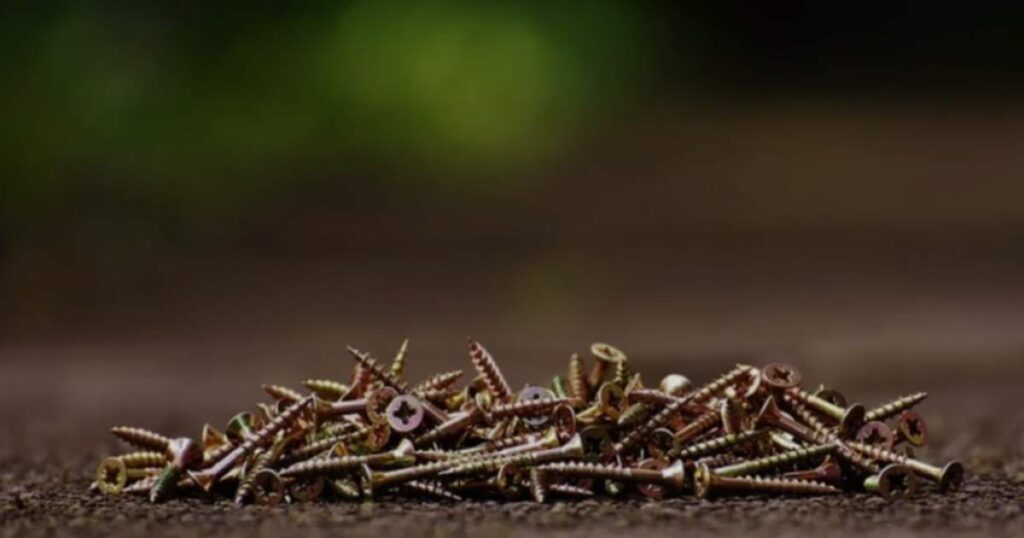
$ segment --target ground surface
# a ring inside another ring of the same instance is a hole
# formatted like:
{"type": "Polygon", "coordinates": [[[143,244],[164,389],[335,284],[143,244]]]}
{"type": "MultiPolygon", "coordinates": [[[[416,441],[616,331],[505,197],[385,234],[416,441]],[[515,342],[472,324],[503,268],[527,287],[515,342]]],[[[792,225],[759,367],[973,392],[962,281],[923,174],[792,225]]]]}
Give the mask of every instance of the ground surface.
{"type": "MultiPolygon", "coordinates": [[[[785,499],[754,497],[704,501],[689,497],[650,503],[644,500],[563,502],[546,505],[478,501],[455,505],[385,499],[363,504],[337,502],[237,509],[224,499],[185,499],[154,506],[138,498],[110,498],[85,492],[100,455],[122,449],[105,437],[105,427],[92,427],[95,418],[109,424],[134,423],[149,412],[126,409],[108,417],[84,416],[82,422],[64,419],[38,423],[16,419],[0,450],[0,538],[28,536],[188,536],[215,533],[222,536],[344,535],[349,536],[500,536],[565,535],[599,537],[621,535],[734,535],[738,533],[772,535],[902,535],[925,536],[963,534],[1020,536],[1024,529],[1024,466],[1020,457],[1024,434],[1019,408],[1002,411],[1019,399],[1012,390],[957,394],[946,390],[925,405],[934,441],[923,456],[939,462],[955,456],[965,460],[971,473],[963,490],[946,496],[930,489],[916,499],[891,504],[864,493],[828,498],[785,499]]],[[[162,426],[168,431],[188,431],[192,425],[173,420],[162,426]]]]}
{"type": "Polygon", "coordinates": [[[510,282],[469,277],[421,262],[387,264],[363,274],[345,264],[299,273],[250,270],[229,282],[187,286],[156,307],[128,315],[77,320],[70,329],[0,343],[0,538],[45,535],[249,536],[324,535],[338,536],[585,535],[594,538],[627,535],[912,535],[1024,535],[1024,356],[1024,289],[1020,261],[963,265],[891,263],[880,269],[844,260],[782,263],[769,267],[696,259],[613,276],[594,263],[592,280],[555,278],[576,285],[553,287],[554,303],[520,303],[510,282]],[[766,498],[563,503],[549,505],[472,503],[449,505],[382,500],[372,504],[321,504],[235,509],[227,503],[193,499],[152,506],[139,500],[89,495],[85,490],[101,457],[126,450],[106,432],[113,424],[143,426],[172,435],[198,436],[204,421],[221,427],[229,417],[266,398],[258,384],[272,381],[297,387],[303,378],[342,378],[352,369],[343,345],[352,343],[385,358],[405,335],[411,338],[408,376],[414,380],[441,369],[470,368],[463,338],[470,333],[489,347],[513,385],[544,381],[565,368],[566,357],[599,339],[619,345],[652,383],[668,372],[681,372],[699,383],[739,362],[762,363],[767,356],[783,356],[802,370],[807,387],[827,383],[868,406],[920,389],[932,395],[919,409],[927,419],[931,441],[919,455],[932,462],[962,459],[970,473],[963,491],[946,496],[930,491],[916,499],[889,505],[869,495],[783,500],[766,498]],[[416,279],[391,265],[417,268],[416,279]]]}

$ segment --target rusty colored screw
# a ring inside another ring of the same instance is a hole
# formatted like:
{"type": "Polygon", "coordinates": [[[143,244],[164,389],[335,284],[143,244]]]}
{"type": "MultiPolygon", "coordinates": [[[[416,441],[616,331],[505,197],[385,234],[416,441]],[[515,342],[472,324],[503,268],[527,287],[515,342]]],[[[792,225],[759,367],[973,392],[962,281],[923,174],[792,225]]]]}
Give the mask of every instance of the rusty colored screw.
{"type": "Polygon", "coordinates": [[[886,449],[891,449],[895,442],[895,435],[892,430],[884,422],[878,421],[871,421],[864,424],[858,431],[856,436],[856,440],[863,443],[874,446],[879,446],[886,449]]]}
{"type": "Polygon", "coordinates": [[[864,422],[866,411],[863,405],[856,403],[852,404],[845,408],[839,407],[825,400],[794,387],[785,391],[786,400],[792,398],[838,422],[838,426],[840,435],[849,436],[855,435],[864,422]]]}
{"type": "Polygon", "coordinates": [[[920,392],[901,397],[866,412],[865,420],[884,420],[895,416],[901,412],[915,406],[927,398],[928,394],[925,392],[920,392]]]}
{"type": "Polygon", "coordinates": [[[763,367],[761,371],[761,379],[772,388],[786,390],[798,386],[802,378],[800,373],[794,366],[779,362],[774,362],[763,367]]]}

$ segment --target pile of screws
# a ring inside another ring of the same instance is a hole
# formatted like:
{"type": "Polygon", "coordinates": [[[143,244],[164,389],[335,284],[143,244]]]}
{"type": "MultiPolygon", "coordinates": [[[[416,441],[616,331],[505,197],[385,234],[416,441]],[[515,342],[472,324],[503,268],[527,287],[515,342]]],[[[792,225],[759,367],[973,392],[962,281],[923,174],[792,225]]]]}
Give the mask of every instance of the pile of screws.
{"type": "Polygon", "coordinates": [[[915,494],[922,479],[936,483],[941,492],[960,487],[964,467],[955,461],[939,467],[914,458],[911,447],[924,445],[928,433],[923,417],[910,409],[927,397],[924,393],[911,394],[870,410],[823,386],[812,393],[801,388],[799,371],[788,365],[774,362],[760,369],[743,364],[697,388],[681,374],[666,375],[656,389],[646,387],[622,351],[603,343],[592,344],[590,369],[579,355],[571,356],[565,376],[555,376],[548,387],[528,386],[517,393],[511,389],[489,352],[470,338],[468,351],[477,375],[466,387],[457,387],[462,370],[439,373],[411,387],[403,378],[407,341],[388,367],[356,349],[348,348],[356,362],[350,383],[315,379],[304,381],[309,395],[276,384],[262,387],[275,401],[232,417],[223,432],[207,424],[198,443],[189,438],[171,438],[139,428],[115,427],[111,433],[141,450],[102,460],[93,488],[108,494],[145,494],[155,503],[183,493],[230,494],[236,503],[309,502],[322,496],[354,501],[392,492],[456,501],[470,496],[515,499],[530,496],[539,503],[553,497],[623,496],[632,491],[656,499],[668,495],[695,494],[701,498],[749,493],[816,495],[865,490],[891,500],[915,494]]]}

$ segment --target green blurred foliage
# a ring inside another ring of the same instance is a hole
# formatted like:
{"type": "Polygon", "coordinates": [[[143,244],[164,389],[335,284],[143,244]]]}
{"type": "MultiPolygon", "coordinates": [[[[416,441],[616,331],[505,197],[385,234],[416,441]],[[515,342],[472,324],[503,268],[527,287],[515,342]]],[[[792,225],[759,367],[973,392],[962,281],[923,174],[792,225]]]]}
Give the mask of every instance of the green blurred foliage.
{"type": "Polygon", "coordinates": [[[286,189],[310,175],[355,172],[381,165],[459,189],[511,176],[505,172],[542,161],[635,90],[649,51],[644,16],[628,4],[604,1],[492,3],[476,2],[413,3],[377,0],[348,3],[326,2],[287,7],[195,2],[118,3],[80,2],[27,3],[8,8],[0,29],[5,34],[0,162],[2,210],[8,225],[29,222],[44,208],[71,205],[82,190],[139,204],[142,212],[190,215],[230,210],[260,196],[286,189]]]}

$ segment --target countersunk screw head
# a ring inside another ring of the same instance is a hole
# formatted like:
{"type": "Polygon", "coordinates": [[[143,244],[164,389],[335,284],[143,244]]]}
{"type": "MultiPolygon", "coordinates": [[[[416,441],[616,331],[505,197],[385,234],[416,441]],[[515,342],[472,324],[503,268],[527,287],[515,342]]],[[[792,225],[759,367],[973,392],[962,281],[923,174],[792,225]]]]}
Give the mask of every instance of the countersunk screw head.
{"type": "Polygon", "coordinates": [[[593,462],[606,461],[614,456],[614,445],[608,432],[604,427],[598,426],[589,426],[579,432],[579,439],[582,444],[584,453],[583,460],[593,462]]]}
{"type": "Polygon", "coordinates": [[[769,364],[762,368],[761,377],[764,382],[770,386],[777,389],[787,389],[798,386],[802,378],[798,370],[794,366],[779,362],[775,362],[769,364]]]}
{"type": "Polygon", "coordinates": [[[387,421],[393,431],[405,433],[415,430],[423,423],[424,409],[421,403],[416,397],[409,395],[401,395],[396,397],[387,405],[386,410],[387,421]]]}
{"type": "Polygon", "coordinates": [[[256,473],[253,477],[252,485],[254,497],[257,503],[267,506],[273,506],[278,504],[285,498],[285,486],[283,481],[275,471],[269,469],[265,469],[256,473]]]}
{"type": "Polygon", "coordinates": [[[288,490],[290,498],[298,502],[304,503],[313,501],[321,495],[325,486],[325,480],[323,476],[315,476],[313,477],[305,477],[296,479],[288,486],[288,490]]]}
{"type": "Polygon", "coordinates": [[[943,492],[959,490],[962,486],[964,478],[964,469],[962,463],[954,460],[948,463],[942,468],[939,480],[939,489],[943,492]]]}
{"type": "Polygon", "coordinates": [[[927,441],[927,425],[923,417],[917,412],[908,410],[903,412],[900,416],[897,423],[897,428],[900,438],[913,446],[918,447],[924,446],[927,441]]]}
{"type": "MultiPolygon", "coordinates": [[[[665,495],[665,487],[661,484],[655,482],[643,481],[636,482],[636,489],[645,496],[652,499],[662,499],[665,495]]],[[[637,468],[660,471],[668,468],[668,464],[662,460],[654,459],[645,459],[637,463],[637,468]]],[[[683,462],[679,461],[677,463],[681,466],[683,462]]]]}
{"type": "Polygon", "coordinates": [[[912,496],[918,489],[917,477],[908,467],[897,464],[890,464],[882,469],[880,473],[867,477],[864,482],[864,488],[868,491],[877,493],[887,500],[895,500],[912,496]]]}
{"type": "Polygon", "coordinates": [[[379,424],[385,424],[389,422],[387,411],[388,405],[398,396],[398,392],[394,389],[390,387],[383,387],[371,392],[366,398],[366,413],[367,417],[372,423],[379,424]]]}
{"type": "Polygon", "coordinates": [[[123,461],[117,457],[108,457],[101,461],[96,474],[96,483],[101,492],[108,494],[118,494],[122,492],[127,482],[127,469],[123,461]]]}
{"type": "Polygon", "coordinates": [[[895,435],[889,426],[883,422],[879,421],[871,421],[864,424],[858,431],[856,437],[857,441],[874,446],[879,446],[889,450],[892,448],[895,441],[895,435]]]}
{"type": "MultiPolygon", "coordinates": [[[[519,393],[518,401],[523,402],[527,402],[541,400],[550,400],[555,399],[555,394],[550,390],[546,388],[537,386],[528,386],[519,393]]],[[[539,414],[541,415],[523,416],[523,421],[527,424],[535,427],[542,426],[549,421],[549,415],[539,414]]]]}
{"type": "Polygon", "coordinates": [[[605,362],[616,363],[628,360],[627,356],[619,349],[609,344],[600,342],[596,342],[591,345],[591,352],[594,357],[605,362]]]}
{"type": "Polygon", "coordinates": [[[558,406],[553,410],[551,415],[552,427],[555,431],[558,437],[560,442],[566,442],[572,438],[577,432],[576,427],[577,425],[575,413],[570,405],[563,404],[558,406]]]}

